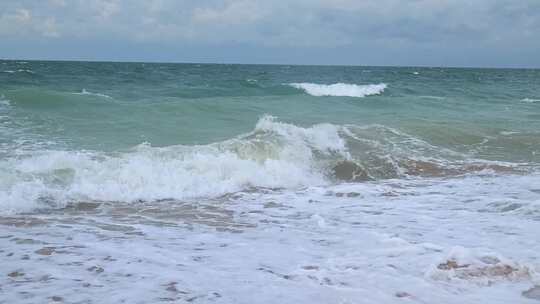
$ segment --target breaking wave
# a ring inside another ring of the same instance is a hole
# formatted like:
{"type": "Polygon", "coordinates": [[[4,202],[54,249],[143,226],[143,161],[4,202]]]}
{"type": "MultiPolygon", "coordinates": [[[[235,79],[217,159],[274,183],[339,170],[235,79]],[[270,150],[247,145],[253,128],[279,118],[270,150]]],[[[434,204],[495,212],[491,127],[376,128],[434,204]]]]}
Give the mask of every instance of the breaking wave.
{"type": "Polygon", "coordinates": [[[354,84],[338,83],[327,85],[323,84],[307,83],[290,83],[289,85],[295,88],[303,90],[308,94],[314,96],[335,96],[358,97],[363,97],[371,95],[379,95],[386,89],[387,85],[383,83],[378,84],[358,85],[354,84]]]}
{"type": "Polygon", "coordinates": [[[143,143],[128,151],[111,153],[91,151],[33,151],[0,161],[0,167],[4,168],[0,174],[0,213],[13,213],[47,207],[58,208],[71,202],[90,201],[152,201],[164,199],[180,200],[201,197],[210,198],[253,188],[295,188],[326,185],[336,182],[359,182],[378,179],[413,176],[446,176],[487,170],[507,172],[514,169],[508,165],[488,162],[468,161],[458,153],[439,148],[390,128],[378,125],[364,126],[343,126],[326,123],[303,127],[278,121],[273,116],[263,116],[257,123],[253,131],[228,140],[207,145],[155,147],[143,143]]]}

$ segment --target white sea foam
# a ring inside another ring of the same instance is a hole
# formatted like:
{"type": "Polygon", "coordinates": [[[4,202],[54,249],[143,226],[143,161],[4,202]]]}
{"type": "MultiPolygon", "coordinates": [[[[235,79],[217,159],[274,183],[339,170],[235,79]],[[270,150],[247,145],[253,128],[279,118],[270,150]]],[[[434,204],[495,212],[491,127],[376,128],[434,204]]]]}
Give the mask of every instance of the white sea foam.
{"type": "Polygon", "coordinates": [[[47,303],[60,298],[67,303],[148,303],[167,302],[254,303],[253,294],[257,293],[256,303],[274,303],[285,294],[289,303],[359,303],[432,303],[450,304],[459,303],[535,303],[521,295],[538,283],[539,221],[529,212],[482,211],[493,202],[510,200],[525,204],[540,199],[540,194],[529,190],[538,189],[540,180],[538,176],[523,176],[420,180],[395,180],[372,183],[329,185],[290,190],[244,191],[220,201],[199,199],[185,202],[162,202],[131,204],[113,203],[96,206],[89,204],[72,205],[68,209],[25,216],[0,217],[0,247],[3,252],[0,267],[3,300],[8,303],[47,303]]]}
{"type": "Polygon", "coordinates": [[[336,96],[359,97],[363,97],[371,95],[379,95],[386,89],[387,85],[383,83],[377,84],[360,85],[354,84],[338,83],[327,85],[323,84],[307,83],[290,83],[289,85],[295,88],[303,90],[307,93],[314,96],[336,96]]]}
{"type": "Polygon", "coordinates": [[[77,93],[73,93],[73,94],[78,95],[88,95],[101,97],[106,98],[112,98],[112,97],[105,94],[100,93],[96,93],[88,91],[87,90],[83,88],[81,92],[77,93]]]}
{"type": "Polygon", "coordinates": [[[526,98],[525,98],[520,101],[531,103],[540,102],[540,99],[526,98]]]}
{"type": "Polygon", "coordinates": [[[14,212],[34,209],[39,201],[53,201],[60,206],[69,201],[91,200],[112,201],[154,200],[167,198],[178,199],[198,197],[213,197],[252,187],[279,188],[296,188],[304,186],[327,184],[324,172],[314,154],[348,156],[344,140],[338,135],[339,127],[327,123],[305,128],[275,121],[271,116],[264,116],[257,124],[254,131],[246,135],[223,142],[205,146],[176,146],[158,148],[143,144],[129,152],[113,155],[95,152],[46,151],[21,159],[9,159],[1,162],[0,166],[7,168],[0,176],[0,212],[14,212]]]}
{"type": "MultiPolygon", "coordinates": [[[[333,184],[336,178],[350,180],[349,176],[379,179],[423,175],[422,168],[445,175],[445,166],[459,173],[460,167],[455,168],[449,159],[458,159],[456,166],[465,165],[464,173],[468,170],[461,154],[443,149],[384,126],[359,127],[334,125],[327,123],[304,127],[277,121],[274,117],[264,116],[257,123],[252,132],[219,143],[197,146],[185,146],[153,147],[148,144],[142,144],[129,151],[112,153],[81,151],[58,151],[44,150],[30,152],[0,161],[0,213],[16,213],[46,206],[60,207],[71,201],[112,201],[131,202],[140,200],[151,201],[170,199],[210,198],[253,188],[275,188],[294,189],[333,184]],[[335,170],[335,164],[345,164],[344,177],[339,177],[335,170]],[[356,149],[351,152],[347,146],[353,141],[356,149]],[[422,153],[428,153],[428,159],[422,153]]],[[[473,170],[488,169],[490,164],[485,162],[473,170]]]]}
{"type": "Polygon", "coordinates": [[[469,281],[476,284],[488,286],[499,281],[518,281],[531,279],[532,274],[532,270],[527,267],[507,258],[496,252],[490,251],[473,250],[459,246],[454,246],[449,251],[445,258],[428,270],[426,274],[429,277],[437,280],[452,281],[469,281]]]}

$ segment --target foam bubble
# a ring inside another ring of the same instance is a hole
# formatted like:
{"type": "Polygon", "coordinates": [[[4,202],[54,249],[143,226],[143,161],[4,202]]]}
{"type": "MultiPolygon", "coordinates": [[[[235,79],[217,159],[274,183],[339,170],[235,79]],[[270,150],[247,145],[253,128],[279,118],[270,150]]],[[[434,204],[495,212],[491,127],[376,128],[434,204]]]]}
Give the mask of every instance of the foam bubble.
{"type": "Polygon", "coordinates": [[[386,89],[387,85],[383,83],[378,84],[358,85],[354,84],[338,83],[327,85],[323,84],[307,83],[290,83],[289,85],[295,88],[303,90],[307,93],[313,96],[336,96],[359,97],[363,97],[371,95],[379,95],[386,89]]]}

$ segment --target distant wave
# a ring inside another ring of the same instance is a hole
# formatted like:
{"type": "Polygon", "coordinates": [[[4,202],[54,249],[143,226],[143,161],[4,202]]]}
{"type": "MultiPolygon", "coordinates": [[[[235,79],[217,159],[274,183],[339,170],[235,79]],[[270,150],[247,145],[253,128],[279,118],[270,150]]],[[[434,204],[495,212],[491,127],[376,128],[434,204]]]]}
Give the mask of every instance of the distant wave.
{"type": "Polygon", "coordinates": [[[73,94],[78,95],[88,95],[97,96],[105,98],[112,98],[112,97],[105,94],[99,93],[90,92],[83,88],[81,92],[77,93],[73,93],[73,94]]]}
{"type": "Polygon", "coordinates": [[[517,134],[521,133],[520,132],[514,131],[502,131],[498,133],[505,136],[507,136],[517,134]]]}
{"type": "Polygon", "coordinates": [[[445,99],[445,97],[437,96],[425,95],[423,96],[419,96],[419,98],[428,99],[432,99],[441,100],[445,99]]]}
{"type": "Polygon", "coordinates": [[[0,95],[0,106],[8,106],[10,105],[10,101],[3,96],[4,95],[0,95]]]}
{"type": "Polygon", "coordinates": [[[520,101],[532,103],[539,102],[540,102],[540,99],[533,99],[529,98],[525,98],[520,101]]]}
{"type": "Polygon", "coordinates": [[[36,73],[31,70],[27,69],[20,69],[16,70],[5,70],[1,72],[6,73],[11,73],[9,74],[18,73],[27,73],[34,74],[36,73]]]}
{"type": "Polygon", "coordinates": [[[386,89],[387,85],[383,83],[378,84],[358,85],[354,84],[338,83],[327,85],[323,84],[307,83],[290,83],[289,85],[295,88],[303,90],[310,95],[315,96],[336,96],[359,97],[363,97],[371,95],[379,95],[386,89]]]}

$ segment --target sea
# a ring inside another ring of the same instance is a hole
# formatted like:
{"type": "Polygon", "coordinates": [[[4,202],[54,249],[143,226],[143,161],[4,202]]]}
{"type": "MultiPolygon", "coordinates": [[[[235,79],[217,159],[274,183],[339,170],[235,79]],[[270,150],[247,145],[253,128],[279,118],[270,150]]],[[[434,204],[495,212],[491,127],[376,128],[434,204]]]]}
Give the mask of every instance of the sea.
{"type": "Polygon", "coordinates": [[[492,303],[539,303],[540,297],[540,70],[416,67],[319,66],[28,61],[0,61],[0,303],[492,303]]]}

